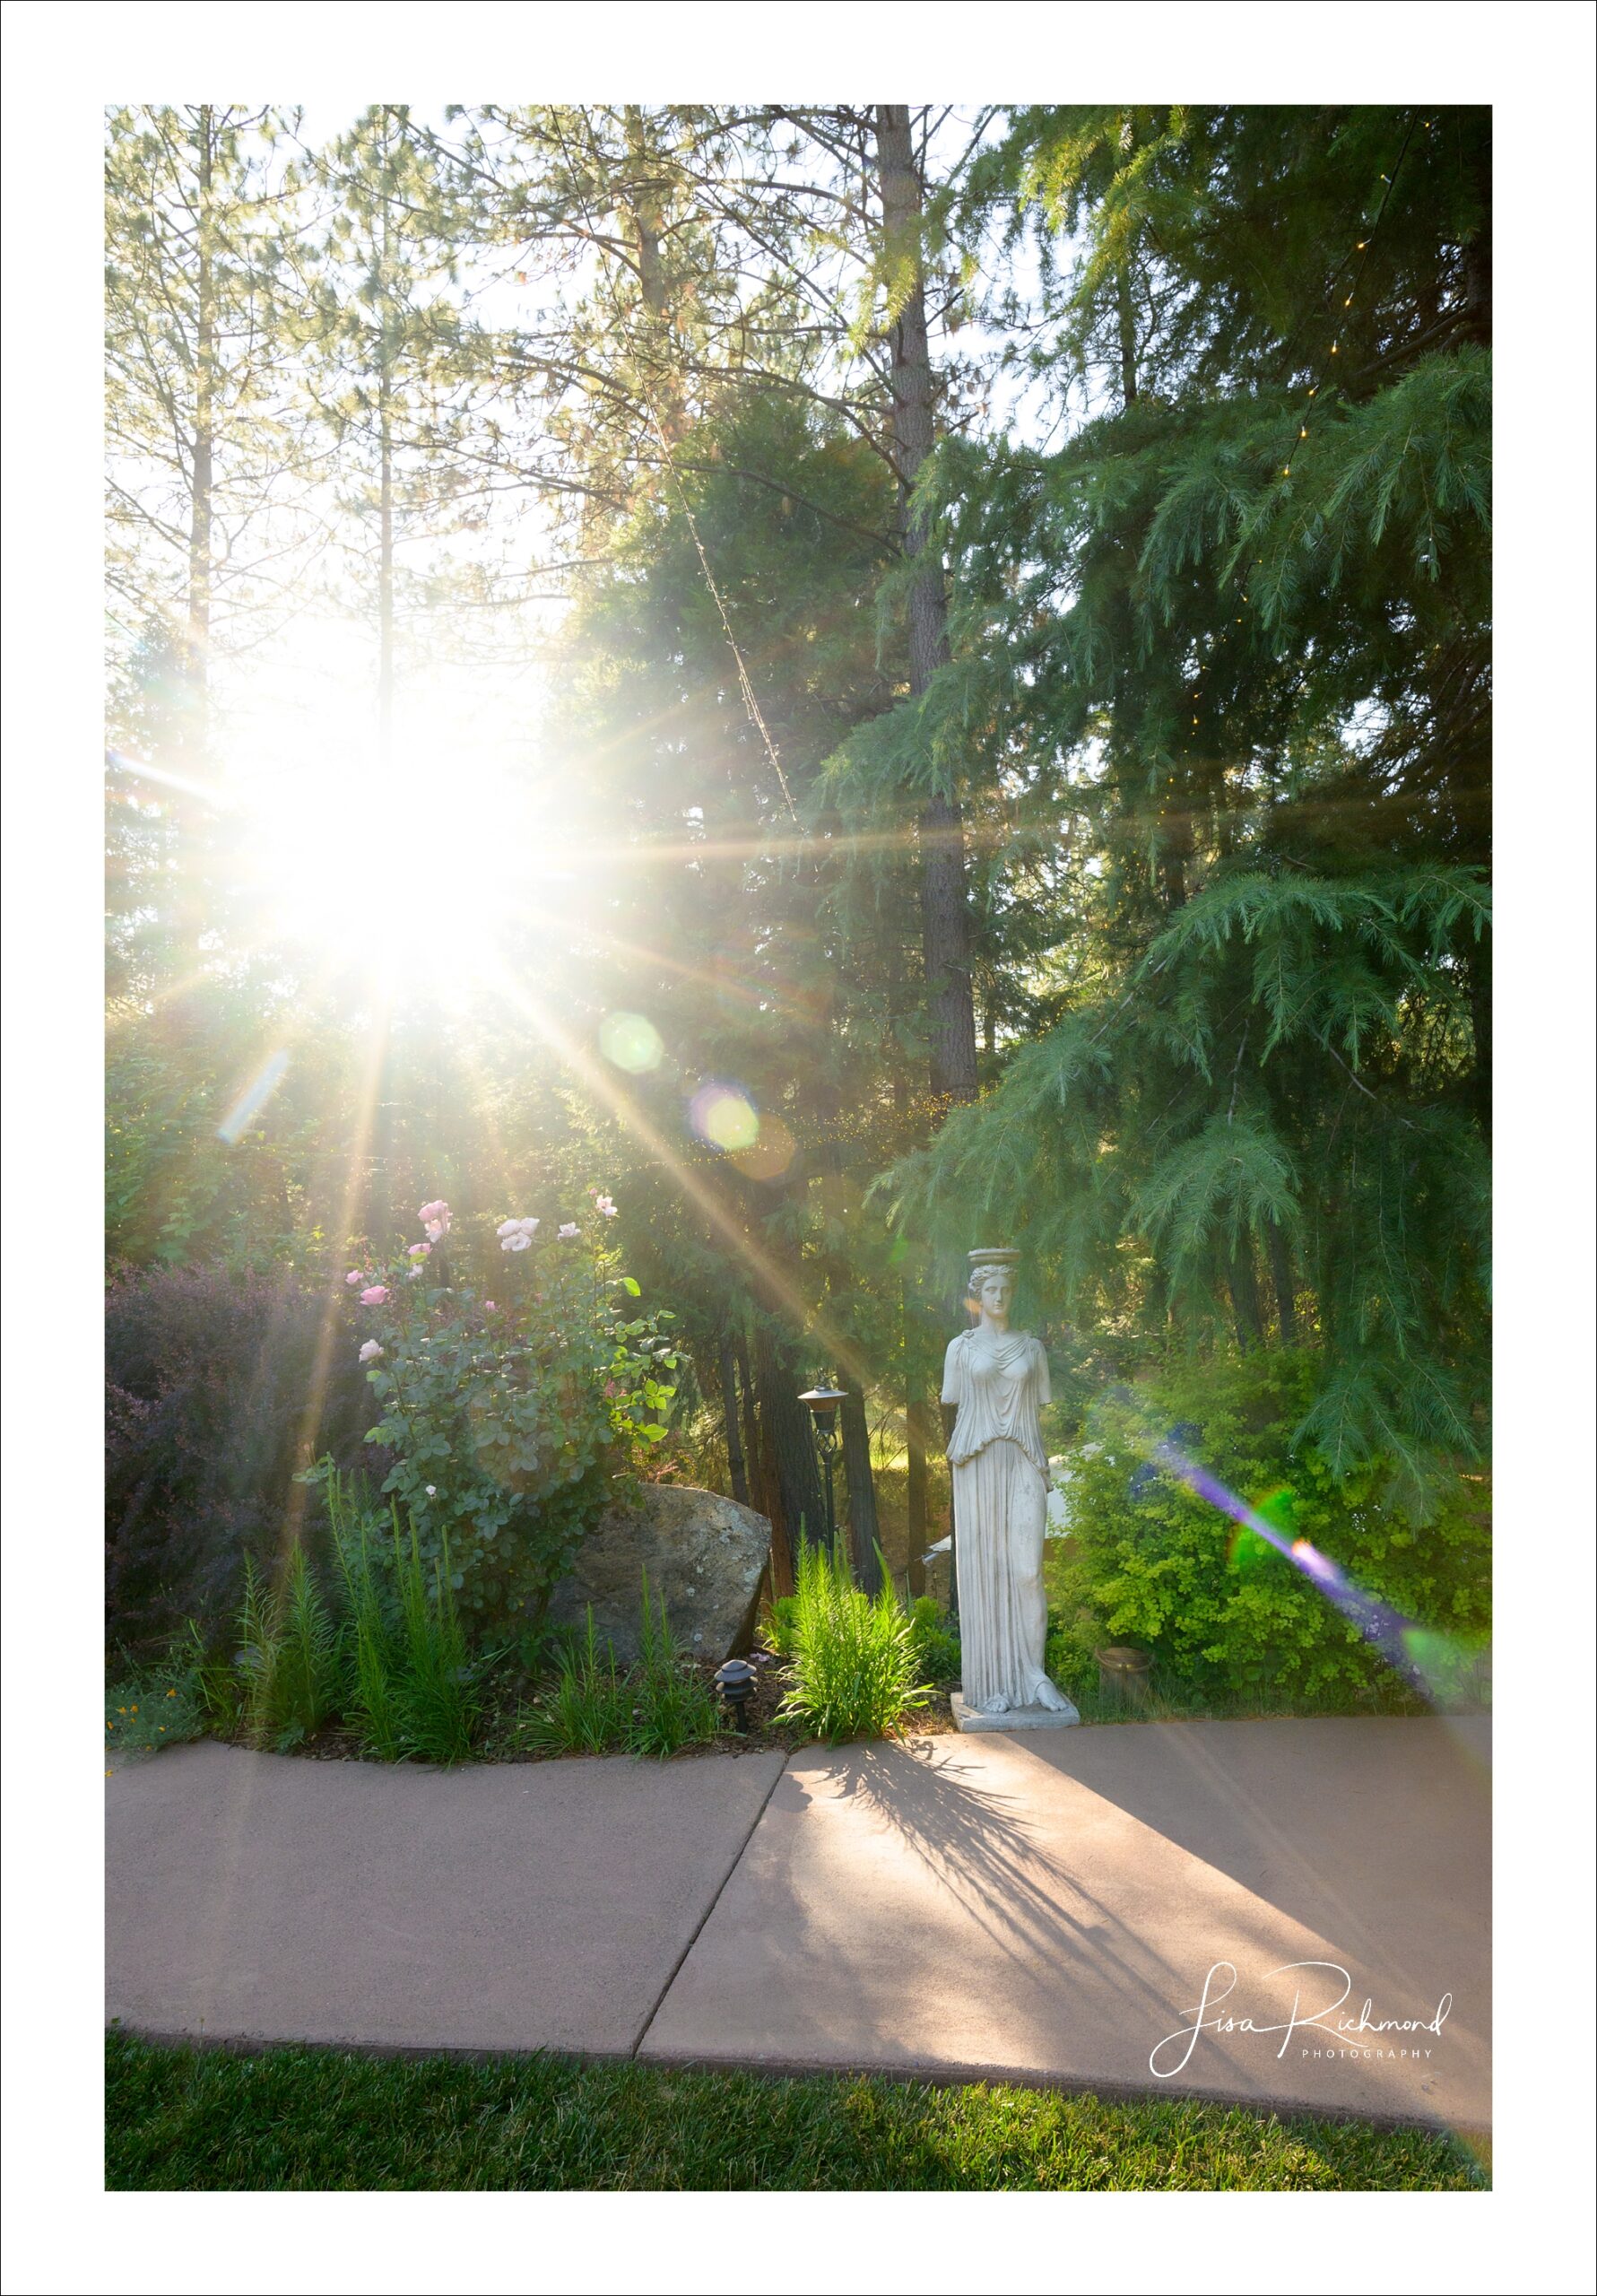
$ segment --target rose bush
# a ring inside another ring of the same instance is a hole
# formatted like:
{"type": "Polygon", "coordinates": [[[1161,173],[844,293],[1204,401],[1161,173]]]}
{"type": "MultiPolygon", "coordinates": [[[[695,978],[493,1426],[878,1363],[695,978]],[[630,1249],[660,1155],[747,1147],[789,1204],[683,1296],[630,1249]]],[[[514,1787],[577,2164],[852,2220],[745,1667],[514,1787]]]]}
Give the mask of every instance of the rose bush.
{"type": "MultiPolygon", "coordinates": [[[[671,1315],[630,1312],[640,1289],[603,1242],[600,1224],[564,1222],[553,1240],[538,1217],[518,1216],[499,1223],[496,1239],[453,1242],[450,1207],[440,1198],[421,1207],[426,1242],[405,1247],[386,1265],[366,1260],[350,1274],[360,1284],[354,1346],[383,1413],[366,1439],[394,1455],[384,1486],[415,1524],[423,1560],[430,1566],[447,1546],[451,1579],[462,1609],[481,1625],[535,1626],[586,1531],[647,1450],[664,1438],[678,1358],[664,1328],[671,1315]],[[493,1240],[506,1259],[493,1273],[492,1298],[473,1270],[488,1264],[493,1240]]],[[[607,1196],[595,1205],[602,1219],[611,1215],[607,1196]]]]}

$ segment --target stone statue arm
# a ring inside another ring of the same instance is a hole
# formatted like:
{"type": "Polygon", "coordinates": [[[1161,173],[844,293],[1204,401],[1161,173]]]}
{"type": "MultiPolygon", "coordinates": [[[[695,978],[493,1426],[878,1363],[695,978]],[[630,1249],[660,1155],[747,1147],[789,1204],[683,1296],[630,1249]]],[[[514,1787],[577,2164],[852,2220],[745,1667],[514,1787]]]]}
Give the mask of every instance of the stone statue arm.
{"type": "Polygon", "coordinates": [[[1051,1402],[1051,1384],[1047,1353],[1041,1341],[1033,1338],[1036,1387],[1036,1399],[1039,1407],[1051,1402]]]}
{"type": "Polygon", "coordinates": [[[946,1352],[941,1397],[942,1405],[958,1407],[964,1399],[960,1352],[962,1335],[959,1335],[950,1343],[946,1352]]]}

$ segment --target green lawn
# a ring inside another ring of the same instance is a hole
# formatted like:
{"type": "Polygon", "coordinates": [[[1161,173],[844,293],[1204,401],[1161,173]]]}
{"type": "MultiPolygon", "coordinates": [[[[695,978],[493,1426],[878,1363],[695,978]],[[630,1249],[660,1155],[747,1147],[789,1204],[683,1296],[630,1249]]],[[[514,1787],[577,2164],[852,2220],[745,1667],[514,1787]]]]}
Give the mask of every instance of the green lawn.
{"type": "Polygon", "coordinates": [[[1488,2176],[1471,2154],[1450,2137],[1173,2101],[1124,2104],[1010,2087],[947,2087],[853,2077],[790,2079],[541,2057],[484,2062],[379,2059],[316,2048],[281,2048],[256,2055],[154,2047],[113,2032],[107,2051],[107,2185],[109,2189],[1471,2190],[1487,2188],[1488,2176]]]}

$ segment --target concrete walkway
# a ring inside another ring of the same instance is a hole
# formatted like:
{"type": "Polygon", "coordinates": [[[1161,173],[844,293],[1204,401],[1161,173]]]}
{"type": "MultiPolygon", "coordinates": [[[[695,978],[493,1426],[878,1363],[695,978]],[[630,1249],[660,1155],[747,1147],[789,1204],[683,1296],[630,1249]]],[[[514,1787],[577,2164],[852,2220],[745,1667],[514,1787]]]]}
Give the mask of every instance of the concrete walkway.
{"type": "Polygon", "coordinates": [[[122,1768],[107,1783],[107,2013],[143,2032],[419,2048],[630,2053],[742,1849],[783,1766],[777,1752],[645,1766],[628,1758],[435,1770],[291,1759],[201,1742],[122,1768]]]}
{"type": "Polygon", "coordinates": [[[108,1785],[108,2014],[148,2033],[483,2049],[561,2048],[649,2058],[1013,2077],[1114,2092],[1192,2094],[1482,2127],[1489,2123],[1489,1733],[1484,1722],[1375,1718],[1174,1723],[863,1746],[643,1765],[620,1760],[433,1771],[296,1761],[201,1744],[122,1770],[108,1785]]]}

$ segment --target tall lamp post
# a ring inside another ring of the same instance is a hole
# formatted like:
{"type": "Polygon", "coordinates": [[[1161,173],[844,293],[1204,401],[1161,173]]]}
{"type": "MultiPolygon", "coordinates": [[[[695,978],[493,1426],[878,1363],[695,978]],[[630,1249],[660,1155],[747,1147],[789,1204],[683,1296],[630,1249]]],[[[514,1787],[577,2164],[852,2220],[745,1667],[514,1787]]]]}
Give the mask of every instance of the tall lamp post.
{"type": "Polygon", "coordinates": [[[819,1386],[802,1394],[799,1398],[810,1410],[813,1422],[815,1438],[823,1472],[826,1509],[826,1531],[829,1552],[835,1552],[836,1534],[833,1472],[838,1446],[838,1411],[844,1399],[844,1391],[835,1386],[819,1386]]]}

